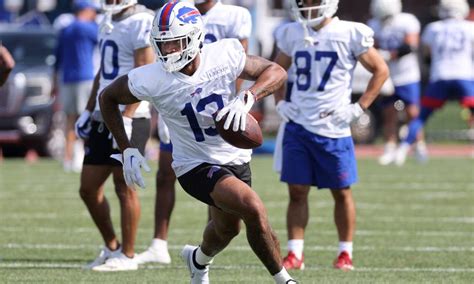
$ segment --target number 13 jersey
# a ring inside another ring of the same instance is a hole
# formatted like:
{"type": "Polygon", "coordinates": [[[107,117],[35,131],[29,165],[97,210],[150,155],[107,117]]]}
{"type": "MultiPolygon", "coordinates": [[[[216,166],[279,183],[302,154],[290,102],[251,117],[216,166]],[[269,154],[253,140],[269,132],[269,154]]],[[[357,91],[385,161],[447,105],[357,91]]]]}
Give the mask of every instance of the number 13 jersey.
{"type": "Polygon", "coordinates": [[[294,121],[313,133],[332,138],[346,137],[351,135],[349,127],[340,128],[331,123],[331,113],[343,106],[350,104],[351,100],[353,71],[357,63],[358,56],[367,52],[374,43],[372,30],[364,24],[339,20],[336,16],[330,23],[318,31],[308,28],[308,34],[313,43],[305,40],[305,32],[301,23],[290,23],[282,28],[277,39],[277,45],[280,50],[292,59],[292,66],[296,71],[295,81],[291,93],[291,101],[299,108],[299,113],[294,121]]]}
{"type": "Polygon", "coordinates": [[[234,97],[235,81],[242,71],[246,60],[245,50],[237,39],[224,39],[214,43],[206,45],[201,50],[199,67],[191,77],[179,72],[166,72],[161,62],[151,64],[132,70],[128,75],[128,85],[131,92],[134,96],[141,100],[149,101],[157,110],[170,130],[170,138],[173,143],[173,160],[172,167],[178,177],[202,163],[221,164],[242,164],[250,161],[251,150],[245,150],[234,147],[224,141],[218,134],[214,124],[213,115],[227,104],[234,97]]]}

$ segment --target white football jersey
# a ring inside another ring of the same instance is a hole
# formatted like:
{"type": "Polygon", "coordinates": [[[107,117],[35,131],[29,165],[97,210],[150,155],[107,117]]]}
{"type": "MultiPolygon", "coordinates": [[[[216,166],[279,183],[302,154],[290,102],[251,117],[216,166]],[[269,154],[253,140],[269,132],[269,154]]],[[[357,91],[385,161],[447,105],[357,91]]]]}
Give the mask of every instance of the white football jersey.
{"type": "Polygon", "coordinates": [[[282,39],[276,43],[282,52],[291,57],[296,69],[296,76],[292,91],[291,101],[299,107],[299,115],[293,120],[309,131],[321,135],[332,138],[346,137],[351,135],[350,127],[339,128],[332,123],[330,114],[342,106],[349,105],[351,101],[353,71],[357,63],[357,57],[369,50],[374,45],[373,31],[364,24],[340,20],[336,17],[327,25],[317,32],[311,29],[308,30],[309,36],[314,40],[312,45],[303,40],[305,36],[303,26],[299,23],[292,23],[284,27],[282,39]]]}
{"type": "Polygon", "coordinates": [[[209,43],[226,38],[235,38],[240,40],[250,38],[252,26],[251,16],[248,10],[242,7],[224,4],[218,2],[206,13],[202,17],[204,23],[205,35],[204,43],[209,43]]]}
{"type": "Polygon", "coordinates": [[[235,81],[244,68],[246,57],[244,49],[237,39],[225,39],[204,46],[200,54],[200,64],[193,76],[188,76],[180,72],[166,72],[161,62],[146,65],[133,70],[128,74],[130,90],[134,96],[141,100],[149,101],[157,110],[170,130],[170,138],[173,144],[173,169],[178,177],[202,163],[221,164],[242,164],[250,161],[251,150],[245,150],[234,147],[224,141],[217,132],[213,118],[214,113],[225,106],[234,97],[235,81]]]}
{"type": "MultiPolygon", "coordinates": [[[[411,14],[405,13],[400,13],[383,22],[375,18],[370,20],[367,24],[374,30],[375,36],[375,41],[379,48],[389,51],[395,50],[404,44],[406,36],[410,34],[420,34],[420,24],[417,18],[411,14]]],[[[388,65],[390,70],[390,76],[395,86],[400,86],[419,82],[421,78],[420,73],[420,68],[417,55],[416,53],[410,53],[400,58],[388,61],[388,65]]]]}
{"type": "MultiPolygon", "coordinates": [[[[293,24],[293,22],[286,22],[276,27],[274,31],[274,36],[275,42],[280,42],[284,40],[285,32],[287,24],[288,25],[293,24]]],[[[293,64],[292,64],[287,71],[288,80],[287,78],[288,83],[293,83],[295,79],[296,75],[295,65],[293,64]]]]}
{"type": "Polygon", "coordinates": [[[465,80],[474,80],[474,23],[466,20],[450,19],[434,22],[428,25],[422,35],[422,43],[430,48],[431,52],[431,60],[430,81],[447,80],[454,80],[458,79],[465,80]]]}
{"type": "MultiPolygon", "coordinates": [[[[112,21],[113,27],[112,32],[108,33],[102,30],[99,34],[99,46],[101,58],[101,65],[99,86],[98,93],[99,93],[112,82],[117,78],[126,74],[135,67],[134,54],[135,50],[151,46],[150,41],[150,34],[152,23],[154,17],[151,10],[146,10],[141,8],[140,12],[131,15],[126,18],[119,21],[112,21]]],[[[134,117],[144,118],[142,117],[150,118],[149,102],[142,102],[135,112],[134,117]]],[[[96,110],[100,110],[98,100],[96,106],[96,110]]],[[[121,106],[122,112],[126,106],[121,106]]]]}

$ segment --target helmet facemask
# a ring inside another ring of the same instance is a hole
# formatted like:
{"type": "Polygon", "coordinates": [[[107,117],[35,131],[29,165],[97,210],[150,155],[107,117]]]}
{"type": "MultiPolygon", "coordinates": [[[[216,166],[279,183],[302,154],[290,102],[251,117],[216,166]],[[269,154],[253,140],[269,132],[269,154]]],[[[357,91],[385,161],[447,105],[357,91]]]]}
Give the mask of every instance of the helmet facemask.
{"type": "Polygon", "coordinates": [[[124,9],[132,6],[136,4],[137,4],[137,0],[101,0],[102,5],[101,6],[102,8],[106,13],[117,14],[124,10],[124,9]]]}
{"type": "Polygon", "coordinates": [[[312,27],[318,26],[320,24],[327,18],[331,18],[337,11],[338,5],[339,0],[322,0],[318,1],[298,0],[290,0],[290,6],[293,14],[296,19],[300,22],[312,27]]]}

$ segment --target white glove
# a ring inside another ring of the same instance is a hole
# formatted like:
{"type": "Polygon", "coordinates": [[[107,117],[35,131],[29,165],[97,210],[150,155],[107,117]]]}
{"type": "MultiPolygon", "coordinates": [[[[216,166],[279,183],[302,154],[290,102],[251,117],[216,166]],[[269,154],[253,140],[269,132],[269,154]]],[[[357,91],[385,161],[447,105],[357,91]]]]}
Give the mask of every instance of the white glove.
{"type": "MultiPolygon", "coordinates": [[[[133,119],[128,117],[122,116],[123,120],[124,128],[128,139],[130,142],[132,135],[132,125],[133,119]]],[[[113,140],[113,148],[115,149],[119,149],[118,145],[114,137],[113,140]]]]}
{"type": "Polygon", "coordinates": [[[349,126],[351,122],[352,122],[360,117],[364,112],[359,103],[354,103],[341,108],[335,111],[332,115],[332,123],[341,128],[349,126]]]}
{"type": "Polygon", "coordinates": [[[247,115],[256,100],[254,95],[248,90],[240,91],[240,94],[225,107],[220,110],[217,115],[216,121],[220,121],[225,114],[229,113],[227,118],[224,124],[224,129],[228,130],[233,119],[234,121],[232,130],[236,133],[239,129],[245,132],[247,115]]]}
{"type": "Polygon", "coordinates": [[[276,108],[277,113],[278,113],[283,120],[284,122],[288,122],[296,117],[298,113],[298,107],[294,104],[293,103],[282,100],[277,103],[276,108]]]}
{"type": "Polygon", "coordinates": [[[145,183],[141,174],[141,168],[143,168],[146,172],[150,172],[151,170],[145,159],[141,154],[137,148],[128,148],[123,151],[123,154],[114,154],[110,157],[120,161],[123,165],[123,171],[124,177],[126,184],[133,189],[135,184],[142,188],[145,188],[145,183]]]}
{"type": "Polygon", "coordinates": [[[162,143],[167,144],[171,143],[170,139],[169,130],[167,126],[164,122],[161,115],[159,115],[158,118],[158,133],[159,139],[162,143]]]}
{"type": "Polygon", "coordinates": [[[90,119],[91,115],[90,111],[86,110],[81,113],[81,114],[75,123],[75,133],[78,138],[84,139],[88,139],[90,134],[91,128],[91,121],[90,119]]]}

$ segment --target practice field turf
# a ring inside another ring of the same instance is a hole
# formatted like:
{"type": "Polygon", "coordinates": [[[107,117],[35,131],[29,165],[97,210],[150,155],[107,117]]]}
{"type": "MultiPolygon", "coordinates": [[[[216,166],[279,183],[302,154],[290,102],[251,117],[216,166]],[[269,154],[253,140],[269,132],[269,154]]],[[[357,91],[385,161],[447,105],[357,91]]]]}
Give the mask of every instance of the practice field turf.
{"type": "MultiPolygon", "coordinates": [[[[472,283],[474,276],[474,159],[431,159],[427,165],[418,165],[411,159],[405,167],[379,167],[374,159],[359,159],[360,182],[354,188],[358,214],[354,256],[356,270],[348,273],[332,270],[331,265],[337,250],[336,232],[332,219],[333,202],[328,191],[313,191],[310,196],[311,215],[305,243],[306,270],[291,273],[302,283],[472,283]]],[[[78,195],[78,174],[64,174],[59,164],[51,160],[43,160],[33,165],[27,165],[21,160],[4,160],[0,168],[0,283],[24,282],[43,283],[188,283],[188,273],[179,256],[183,244],[198,244],[207,217],[206,207],[188,196],[178,187],[177,202],[171,222],[170,241],[171,265],[147,265],[135,272],[103,273],[81,270],[84,264],[96,257],[102,241],[78,195]]],[[[210,275],[212,283],[272,283],[271,278],[251,250],[243,232],[215,259],[210,275]]],[[[288,196],[285,185],[279,183],[277,175],[271,171],[271,158],[259,156],[252,161],[254,187],[266,204],[271,223],[280,238],[283,253],[286,254],[285,214],[288,196]]],[[[153,230],[154,191],[154,174],[146,174],[147,189],[140,191],[142,206],[142,217],[138,235],[137,252],[141,252],[150,242],[153,230]]],[[[106,190],[113,210],[114,224],[118,225],[118,201],[109,182],[106,190]]]]}

